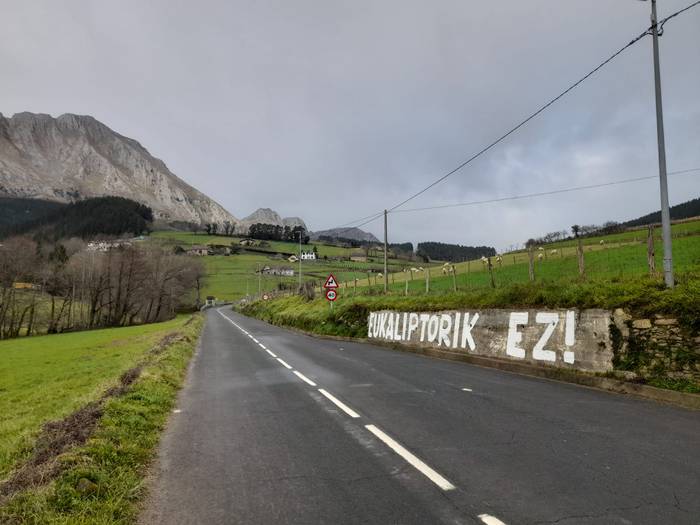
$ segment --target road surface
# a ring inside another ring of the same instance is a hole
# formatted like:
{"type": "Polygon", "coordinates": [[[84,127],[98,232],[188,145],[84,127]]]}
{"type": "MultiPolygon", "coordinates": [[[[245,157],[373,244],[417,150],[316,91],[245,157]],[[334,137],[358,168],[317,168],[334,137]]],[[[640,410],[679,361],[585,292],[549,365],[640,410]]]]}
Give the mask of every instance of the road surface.
{"type": "Polygon", "coordinates": [[[169,524],[249,523],[254,524],[431,524],[435,523],[518,524],[700,524],[700,413],[586,388],[360,344],[310,338],[222,309],[208,311],[200,348],[193,361],[188,380],[164,436],[142,522],[169,524]]]}

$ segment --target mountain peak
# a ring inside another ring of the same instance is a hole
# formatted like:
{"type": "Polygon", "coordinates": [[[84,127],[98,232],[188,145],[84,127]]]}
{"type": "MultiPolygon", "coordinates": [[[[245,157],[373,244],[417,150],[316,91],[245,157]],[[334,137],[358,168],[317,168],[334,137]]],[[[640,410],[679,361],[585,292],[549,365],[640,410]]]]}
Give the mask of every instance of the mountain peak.
{"type": "Polygon", "coordinates": [[[157,218],[201,223],[212,222],[239,222],[220,205],[173,174],[161,160],[154,157],[137,141],[121,135],[91,116],[66,113],[55,118],[48,114],[21,112],[8,119],[0,118],[0,195],[35,198],[64,202],[74,201],[83,198],[109,195],[125,197],[150,206],[157,218]]]}

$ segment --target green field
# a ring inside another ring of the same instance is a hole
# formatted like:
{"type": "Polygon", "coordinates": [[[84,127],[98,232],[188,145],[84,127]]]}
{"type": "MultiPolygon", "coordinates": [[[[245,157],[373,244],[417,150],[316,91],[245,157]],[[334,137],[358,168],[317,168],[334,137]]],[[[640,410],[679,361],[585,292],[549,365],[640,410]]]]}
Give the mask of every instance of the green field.
{"type": "MultiPolygon", "coordinates": [[[[241,252],[229,256],[217,255],[200,257],[206,268],[206,275],[202,292],[203,296],[211,295],[221,300],[238,300],[248,295],[257,295],[259,290],[263,293],[275,291],[285,286],[295,290],[298,280],[299,263],[292,263],[277,254],[284,253],[298,253],[298,244],[285,242],[269,241],[266,247],[254,247],[255,251],[248,251],[243,246],[241,252]],[[292,268],[295,273],[294,277],[284,277],[258,274],[258,269],[266,266],[292,268]],[[260,249],[270,253],[259,253],[260,249]]],[[[362,250],[346,248],[319,243],[312,243],[302,248],[309,251],[315,244],[319,254],[319,260],[302,262],[302,281],[322,282],[332,272],[339,281],[351,282],[355,279],[366,279],[369,271],[375,274],[383,270],[383,258],[375,254],[366,262],[353,262],[348,260],[351,254],[362,250]]],[[[167,231],[162,231],[151,234],[151,240],[182,246],[190,246],[196,244],[208,244],[223,245],[238,244],[239,238],[167,231]]],[[[398,259],[389,259],[390,271],[398,272],[414,263],[398,259]]]]}
{"type": "MultiPolygon", "coordinates": [[[[588,279],[604,280],[619,279],[648,275],[646,231],[621,233],[608,236],[586,239],[584,243],[585,275],[588,279]]],[[[430,273],[430,292],[453,291],[456,283],[457,290],[467,290],[475,288],[487,288],[491,286],[490,276],[486,266],[481,260],[455,263],[455,277],[444,273],[442,264],[425,265],[424,271],[415,273],[403,272],[389,276],[389,286],[392,291],[405,293],[407,280],[409,294],[425,293],[426,272],[430,273]]],[[[565,241],[543,246],[541,250],[535,250],[535,273],[537,281],[556,281],[561,282],[579,279],[578,266],[574,241],[565,241]]],[[[700,220],[674,225],[673,249],[674,265],[677,274],[682,277],[684,273],[700,271],[700,220]]],[[[500,263],[492,256],[494,282],[496,286],[529,282],[528,252],[519,251],[502,255],[500,263]]],[[[655,232],[655,257],[657,272],[662,269],[663,251],[658,228],[655,232]]],[[[376,283],[365,280],[358,282],[358,288],[379,290],[384,288],[380,280],[376,283]]]]}
{"type": "Polygon", "coordinates": [[[0,341],[0,464],[0,479],[4,478],[15,463],[28,455],[32,448],[34,438],[44,422],[61,418],[87,403],[96,399],[108,388],[115,385],[120,375],[134,366],[153,345],[167,333],[182,326],[188,317],[180,317],[163,323],[130,327],[78,332],[0,341]]]}
{"type": "Polygon", "coordinates": [[[0,427],[0,479],[10,483],[0,483],[0,523],[67,524],[119,523],[128,524],[136,522],[145,486],[144,480],[198,339],[204,317],[198,314],[151,325],[36,337],[0,342],[0,372],[2,423],[0,427]],[[130,383],[122,381],[122,373],[130,371],[130,383]],[[42,425],[49,421],[53,422],[50,430],[42,425]]]}

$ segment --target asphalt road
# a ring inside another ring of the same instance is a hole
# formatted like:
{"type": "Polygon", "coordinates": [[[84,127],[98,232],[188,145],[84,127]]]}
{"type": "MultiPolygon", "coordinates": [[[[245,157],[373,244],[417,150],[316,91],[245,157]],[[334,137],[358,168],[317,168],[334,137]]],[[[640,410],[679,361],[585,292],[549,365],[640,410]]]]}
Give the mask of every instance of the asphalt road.
{"type": "Polygon", "coordinates": [[[394,351],[370,345],[311,338],[221,309],[209,311],[199,350],[163,440],[147,506],[141,520],[145,523],[182,524],[252,523],[403,524],[463,523],[554,524],[700,524],[700,413],[577,386],[394,351]]]}

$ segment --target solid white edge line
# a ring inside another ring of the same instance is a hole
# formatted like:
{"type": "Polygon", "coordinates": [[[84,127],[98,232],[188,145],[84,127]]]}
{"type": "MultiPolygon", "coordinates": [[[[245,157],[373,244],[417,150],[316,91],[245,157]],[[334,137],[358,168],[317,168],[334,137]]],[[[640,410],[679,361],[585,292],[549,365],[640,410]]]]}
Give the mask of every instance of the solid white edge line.
{"type": "Polygon", "coordinates": [[[294,373],[298,377],[305,382],[311,386],[315,387],[318,385],[311,380],[305,376],[301,373],[295,370],[294,373]]]}
{"type": "Polygon", "coordinates": [[[265,345],[259,342],[258,344],[261,348],[266,349],[266,347],[264,346],[265,345]]]}
{"type": "Polygon", "coordinates": [[[444,491],[454,490],[456,487],[430,467],[381,430],[375,426],[370,424],[364,426],[379,439],[400,456],[444,491]]]}
{"type": "Polygon", "coordinates": [[[348,406],[339,400],[327,391],[319,387],[318,391],[332,402],[339,408],[345,412],[346,414],[352,418],[358,418],[361,416],[348,406]]]}
{"type": "Polygon", "coordinates": [[[488,525],[505,525],[505,523],[498,519],[493,516],[486,514],[482,514],[477,517],[485,524],[488,525]]]}
{"type": "Polygon", "coordinates": [[[292,367],[287,363],[285,361],[278,357],[279,358],[276,358],[282,365],[286,367],[286,368],[291,370],[294,367],[292,367]]]}
{"type": "Polygon", "coordinates": [[[270,349],[265,348],[266,352],[270,355],[275,358],[277,358],[276,354],[275,354],[269,350],[270,349]]]}

